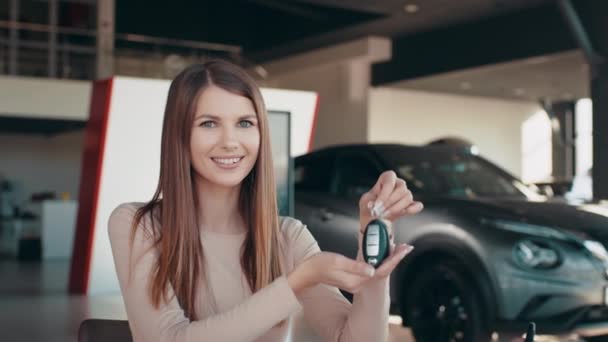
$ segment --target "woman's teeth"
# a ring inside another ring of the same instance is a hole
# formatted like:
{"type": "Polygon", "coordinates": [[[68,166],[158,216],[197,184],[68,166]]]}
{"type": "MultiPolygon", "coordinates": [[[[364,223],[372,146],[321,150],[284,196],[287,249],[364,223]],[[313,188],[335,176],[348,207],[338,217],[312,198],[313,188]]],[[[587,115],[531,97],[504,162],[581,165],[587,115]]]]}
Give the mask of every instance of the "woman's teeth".
{"type": "Polygon", "coordinates": [[[236,158],[212,158],[214,161],[220,164],[227,165],[231,165],[236,163],[242,159],[242,157],[238,157],[236,158]]]}

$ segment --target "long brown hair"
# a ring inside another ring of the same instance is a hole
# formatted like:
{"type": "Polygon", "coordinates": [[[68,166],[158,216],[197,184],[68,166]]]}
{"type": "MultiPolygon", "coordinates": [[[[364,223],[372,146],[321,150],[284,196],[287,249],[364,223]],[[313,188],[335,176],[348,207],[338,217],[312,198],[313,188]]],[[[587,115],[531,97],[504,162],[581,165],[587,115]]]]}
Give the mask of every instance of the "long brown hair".
{"type": "Polygon", "coordinates": [[[190,66],[177,75],[170,85],[164,116],[162,133],[160,173],[159,181],[153,198],[138,210],[132,223],[131,240],[132,245],[140,222],[146,213],[150,216],[153,227],[146,234],[154,239],[154,246],[159,252],[158,260],[151,276],[152,283],[149,289],[149,294],[155,307],[159,307],[161,299],[168,301],[166,289],[171,286],[186,316],[193,320],[198,319],[195,303],[199,280],[204,278],[203,248],[200,239],[196,212],[199,200],[194,185],[194,172],[190,155],[190,145],[191,129],[195,114],[197,100],[202,92],[212,84],[227,91],[250,99],[255,107],[260,133],[260,144],[257,161],[251,171],[242,182],[239,201],[239,211],[247,225],[248,231],[241,252],[241,264],[251,290],[255,292],[269,284],[283,273],[277,203],[267,115],[261,92],[253,79],[239,67],[223,60],[213,60],[205,63],[190,66]],[[155,228],[155,220],[160,224],[155,228]]]}

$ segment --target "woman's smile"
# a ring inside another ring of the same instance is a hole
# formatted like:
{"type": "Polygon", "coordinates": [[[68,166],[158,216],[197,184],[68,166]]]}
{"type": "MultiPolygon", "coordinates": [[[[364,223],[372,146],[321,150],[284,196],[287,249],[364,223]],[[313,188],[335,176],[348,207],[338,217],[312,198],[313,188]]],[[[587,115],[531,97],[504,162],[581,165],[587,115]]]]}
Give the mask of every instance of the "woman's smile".
{"type": "Polygon", "coordinates": [[[218,166],[223,169],[232,169],[236,168],[240,165],[240,161],[245,157],[242,156],[238,156],[240,157],[211,157],[211,158],[215,163],[218,166]]]}

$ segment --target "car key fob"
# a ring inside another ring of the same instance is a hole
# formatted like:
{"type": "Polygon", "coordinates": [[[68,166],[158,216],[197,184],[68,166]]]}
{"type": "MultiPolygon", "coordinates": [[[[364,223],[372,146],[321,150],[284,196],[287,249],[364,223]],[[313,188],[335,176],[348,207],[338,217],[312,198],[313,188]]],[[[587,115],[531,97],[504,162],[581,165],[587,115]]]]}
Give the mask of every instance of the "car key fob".
{"type": "Polygon", "coordinates": [[[390,250],[390,244],[387,224],[379,219],[374,219],[368,223],[365,229],[363,237],[362,246],[363,255],[365,262],[376,268],[378,268],[384,260],[388,257],[390,250]]]}

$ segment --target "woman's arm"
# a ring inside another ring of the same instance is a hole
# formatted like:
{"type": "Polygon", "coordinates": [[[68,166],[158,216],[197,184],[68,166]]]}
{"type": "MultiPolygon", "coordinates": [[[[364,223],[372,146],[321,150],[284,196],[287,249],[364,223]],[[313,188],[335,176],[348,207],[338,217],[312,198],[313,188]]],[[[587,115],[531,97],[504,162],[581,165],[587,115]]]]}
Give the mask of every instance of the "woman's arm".
{"type": "Polygon", "coordinates": [[[184,313],[171,289],[168,290],[170,301],[161,304],[159,308],[154,307],[149,297],[150,275],[157,257],[156,251],[151,246],[152,241],[143,235],[143,229],[138,229],[133,246],[133,274],[129,282],[129,240],[132,221],[136,208],[133,204],[123,204],[114,210],[109,220],[108,228],[115,265],[130,325],[135,341],[242,341],[253,340],[265,333],[275,325],[302,307],[288,284],[286,277],[281,277],[256,293],[230,311],[197,321],[191,321],[185,317],[184,313]]]}
{"type": "MultiPolygon", "coordinates": [[[[388,336],[388,317],[390,301],[388,277],[384,279],[373,279],[366,282],[354,296],[353,303],[348,302],[336,287],[323,284],[315,285],[297,292],[297,296],[303,307],[304,317],[313,330],[326,341],[354,342],[385,341],[388,336]]],[[[305,225],[294,219],[289,219],[285,228],[291,245],[290,249],[293,254],[295,268],[307,259],[321,252],[318,244],[305,225]]]]}
{"type": "MultiPolygon", "coordinates": [[[[317,332],[327,340],[336,341],[385,341],[388,337],[388,317],[390,305],[389,278],[390,274],[413,247],[406,244],[394,246],[390,232],[391,254],[377,269],[372,279],[361,279],[361,287],[355,287],[353,302],[352,306],[345,300],[336,288],[324,285],[315,285],[298,295],[304,308],[305,317],[317,332]]],[[[407,188],[405,181],[398,178],[394,170],[382,173],[373,188],[361,197],[359,202],[360,216],[360,230],[358,238],[359,244],[357,261],[363,263],[361,248],[363,228],[373,219],[371,209],[374,208],[374,215],[380,215],[389,222],[404,216],[413,215],[421,211],[423,207],[422,203],[414,201],[412,194],[407,188]]],[[[319,247],[309,231],[298,221],[293,240],[296,265],[304,261],[305,266],[309,262],[304,260],[319,252],[319,247]]]]}

